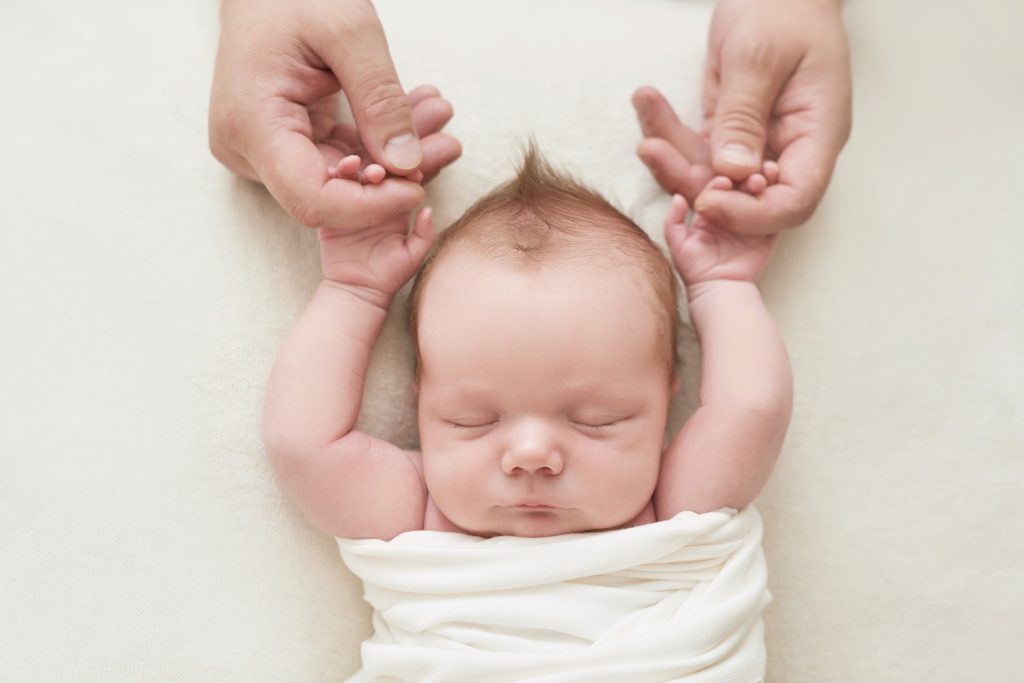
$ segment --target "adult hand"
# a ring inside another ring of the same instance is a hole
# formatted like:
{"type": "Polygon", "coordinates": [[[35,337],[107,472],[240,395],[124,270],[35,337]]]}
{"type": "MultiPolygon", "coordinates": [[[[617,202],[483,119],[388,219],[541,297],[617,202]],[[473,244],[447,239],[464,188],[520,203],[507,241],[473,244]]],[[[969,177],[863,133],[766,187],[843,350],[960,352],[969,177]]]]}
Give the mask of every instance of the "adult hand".
{"type": "Polygon", "coordinates": [[[633,97],[646,139],[637,151],[667,191],[679,193],[693,202],[695,210],[717,225],[739,233],[767,234],[805,222],[812,214],[828,185],[838,155],[849,135],[851,123],[851,85],[847,42],[840,15],[839,0],[718,0],[711,23],[704,86],[705,129],[700,134],[681,123],[662,96],[651,88],[640,88],[633,97]],[[743,184],[762,169],[766,159],[778,161],[779,178],[762,191],[751,191],[743,184]],[[732,189],[721,189],[708,183],[716,175],[726,176],[738,184],[732,189]]]}
{"type": "Polygon", "coordinates": [[[456,140],[439,132],[438,120],[450,118],[451,108],[434,89],[417,89],[417,103],[410,102],[399,82],[379,20],[369,0],[310,0],[302,3],[224,0],[221,10],[222,27],[211,94],[209,121],[210,148],[215,157],[236,173],[262,183],[286,210],[308,226],[355,230],[381,222],[400,212],[408,212],[425,198],[420,182],[453,160],[461,153],[456,140]],[[390,176],[373,185],[331,177],[327,169],[349,154],[357,154],[381,164],[390,176]],[[355,128],[335,124],[339,91],[343,89],[353,112],[355,128]],[[430,137],[418,138],[417,129],[426,129],[430,137]]]}

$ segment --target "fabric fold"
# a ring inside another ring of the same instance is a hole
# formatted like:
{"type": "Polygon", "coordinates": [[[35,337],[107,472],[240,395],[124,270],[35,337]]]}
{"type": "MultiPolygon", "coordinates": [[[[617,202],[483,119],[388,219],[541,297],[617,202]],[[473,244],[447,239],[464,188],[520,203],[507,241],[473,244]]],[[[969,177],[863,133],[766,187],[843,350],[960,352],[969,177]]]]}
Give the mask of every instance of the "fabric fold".
{"type": "Polygon", "coordinates": [[[446,532],[417,531],[403,534],[390,541],[337,539],[345,563],[364,582],[365,598],[373,608],[374,635],[362,645],[363,669],[349,681],[483,682],[526,681],[553,683],[581,681],[748,683],[762,680],[766,663],[761,612],[770,599],[761,540],[763,523],[751,505],[741,511],[724,510],[701,514],[684,512],[669,520],[625,529],[538,538],[505,537],[485,538],[446,532]]]}

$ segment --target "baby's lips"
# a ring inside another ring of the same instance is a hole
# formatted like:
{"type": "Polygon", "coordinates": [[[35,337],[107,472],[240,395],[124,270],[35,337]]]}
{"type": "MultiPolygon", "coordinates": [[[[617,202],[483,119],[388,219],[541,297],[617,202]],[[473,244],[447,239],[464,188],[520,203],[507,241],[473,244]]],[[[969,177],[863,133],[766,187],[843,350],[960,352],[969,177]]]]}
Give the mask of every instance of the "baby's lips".
{"type": "Polygon", "coordinates": [[[548,499],[536,497],[530,497],[514,502],[510,507],[522,508],[527,509],[550,510],[561,509],[556,505],[554,504],[548,499]]]}

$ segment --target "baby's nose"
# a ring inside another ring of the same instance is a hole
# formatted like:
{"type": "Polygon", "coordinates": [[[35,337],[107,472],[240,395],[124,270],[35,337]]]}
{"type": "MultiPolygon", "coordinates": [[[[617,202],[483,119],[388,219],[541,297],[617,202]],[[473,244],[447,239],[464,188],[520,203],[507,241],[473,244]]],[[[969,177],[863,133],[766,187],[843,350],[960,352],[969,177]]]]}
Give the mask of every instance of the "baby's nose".
{"type": "Polygon", "coordinates": [[[564,458],[554,434],[541,423],[528,423],[519,426],[511,434],[502,459],[502,467],[505,474],[513,475],[517,473],[558,475],[564,469],[564,458]]]}

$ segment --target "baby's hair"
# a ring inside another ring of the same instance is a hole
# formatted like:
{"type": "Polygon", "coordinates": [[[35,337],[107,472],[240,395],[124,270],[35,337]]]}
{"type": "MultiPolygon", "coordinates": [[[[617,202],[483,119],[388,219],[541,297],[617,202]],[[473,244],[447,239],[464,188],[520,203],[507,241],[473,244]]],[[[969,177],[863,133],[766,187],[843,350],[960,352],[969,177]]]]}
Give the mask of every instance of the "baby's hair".
{"type": "Polygon", "coordinates": [[[437,238],[414,283],[407,303],[410,333],[416,348],[417,376],[420,362],[417,340],[419,307],[432,272],[448,253],[467,247],[484,257],[506,261],[525,268],[534,268],[561,260],[605,261],[610,264],[640,269],[651,289],[654,310],[659,320],[659,340],[665,343],[670,376],[678,363],[677,337],[680,320],[678,309],[678,286],[672,266],[662,251],[643,230],[595,191],[549,164],[531,141],[524,151],[523,159],[513,179],[499,186],[480,199],[437,238]]]}

